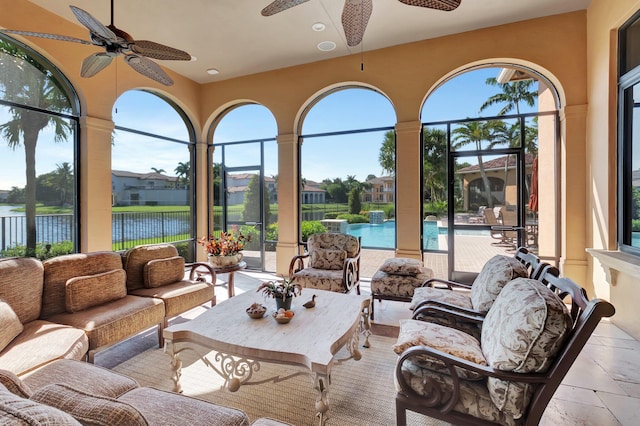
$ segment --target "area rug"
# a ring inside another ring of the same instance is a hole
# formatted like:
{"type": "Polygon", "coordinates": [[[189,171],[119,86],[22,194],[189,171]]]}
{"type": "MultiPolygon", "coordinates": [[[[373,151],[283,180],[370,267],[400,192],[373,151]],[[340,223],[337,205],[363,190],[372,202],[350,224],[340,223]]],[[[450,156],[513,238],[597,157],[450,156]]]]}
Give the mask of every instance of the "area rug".
{"type": "MultiPolygon", "coordinates": [[[[184,394],[245,411],[253,422],[258,417],[269,417],[299,426],[318,425],[314,407],[317,393],[313,388],[312,375],[302,374],[275,383],[267,380],[275,376],[286,377],[305,370],[277,364],[261,363],[261,369],[253,375],[252,381],[266,381],[257,385],[244,385],[236,392],[231,392],[222,387],[224,381],[191,351],[185,351],[180,354],[183,362],[181,382],[184,394]]],[[[380,336],[370,336],[371,348],[362,348],[362,358],[358,361],[351,359],[333,367],[329,391],[330,410],[325,424],[331,426],[358,425],[377,425],[384,426],[395,425],[395,391],[393,378],[396,355],[391,348],[396,339],[380,336]]],[[[113,370],[134,378],[142,385],[172,391],[170,356],[160,349],[150,349],[116,366],[113,370]]],[[[408,425],[446,425],[446,423],[413,413],[408,413],[408,425]]],[[[338,353],[339,359],[347,356],[348,352],[344,350],[338,353]]],[[[206,356],[212,361],[215,352],[206,356]]]]}

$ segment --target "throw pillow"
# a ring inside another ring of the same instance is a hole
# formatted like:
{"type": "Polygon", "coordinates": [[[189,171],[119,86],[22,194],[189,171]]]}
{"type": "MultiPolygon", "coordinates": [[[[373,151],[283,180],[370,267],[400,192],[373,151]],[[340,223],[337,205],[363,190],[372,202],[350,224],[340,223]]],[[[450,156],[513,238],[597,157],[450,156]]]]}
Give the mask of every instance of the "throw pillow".
{"type": "Polygon", "coordinates": [[[309,266],[316,269],[335,270],[342,270],[347,256],[346,250],[317,249],[316,249],[311,252],[310,257],[309,266]]]}
{"type": "Polygon", "coordinates": [[[513,279],[520,277],[524,278],[528,277],[528,269],[518,260],[514,256],[496,255],[486,262],[481,271],[474,281],[472,287],[471,294],[471,298],[473,309],[482,313],[488,312],[496,298],[504,286],[513,279]]]}
{"type": "MultiPolygon", "coordinates": [[[[459,330],[432,323],[414,320],[400,320],[400,329],[398,340],[392,349],[399,355],[409,348],[416,346],[424,346],[444,352],[451,355],[456,356],[480,365],[487,365],[479,341],[475,338],[459,330]]],[[[442,361],[425,355],[421,355],[411,360],[423,368],[448,374],[449,370],[442,361]]],[[[459,377],[471,380],[479,380],[484,377],[477,373],[456,367],[459,377]]]]}
{"type": "Polygon", "coordinates": [[[71,415],[85,425],[100,426],[134,426],[138,425],[147,426],[147,422],[143,415],[134,407],[129,404],[108,397],[92,395],[62,384],[52,384],[40,389],[32,395],[31,400],[57,408],[71,415]]]}
{"type": "Polygon", "coordinates": [[[185,259],[179,255],[171,258],[159,259],[153,259],[146,263],[144,267],[143,281],[145,288],[153,288],[162,286],[181,281],[183,280],[185,271],[185,259]]]}
{"type": "Polygon", "coordinates": [[[379,269],[380,270],[388,274],[396,275],[400,275],[415,276],[422,273],[422,263],[416,259],[406,258],[392,258],[386,260],[379,269]]]}
{"type": "Polygon", "coordinates": [[[126,275],[124,270],[120,269],[94,275],[75,277],[68,280],[65,287],[65,305],[67,312],[71,313],[80,311],[112,301],[120,299],[125,297],[127,293],[126,284],[126,275]]]}
{"type": "Polygon", "coordinates": [[[9,304],[4,301],[0,300],[0,351],[7,347],[23,330],[24,328],[18,317],[9,304]]]}
{"type": "MultiPolygon", "coordinates": [[[[482,349],[488,364],[495,369],[520,373],[545,373],[568,336],[572,326],[572,321],[566,306],[551,290],[537,280],[525,278],[518,278],[506,285],[495,302],[484,320],[481,338],[482,349]]],[[[522,416],[528,404],[532,391],[528,384],[505,381],[490,377],[487,384],[492,401],[500,410],[512,414],[516,419],[522,416]]]]}
{"type": "Polygon", "coordinates": [[[39,426],[43,425],[70,426],[81,426],[81,424],[70,415],[56,408],[27,399],[14,394],[8,391],[5,387],[0,385],[0,424],[22,425],[39,426]]]}
{"type": "Polygon", "coordinates": [[[32,393],[30,387],[25,383],[14,373],[8,370],[0,370],[0,384],[4,386],[8,390],[14,394],[21,397],[25,398],[29,398],[32,393]]]}

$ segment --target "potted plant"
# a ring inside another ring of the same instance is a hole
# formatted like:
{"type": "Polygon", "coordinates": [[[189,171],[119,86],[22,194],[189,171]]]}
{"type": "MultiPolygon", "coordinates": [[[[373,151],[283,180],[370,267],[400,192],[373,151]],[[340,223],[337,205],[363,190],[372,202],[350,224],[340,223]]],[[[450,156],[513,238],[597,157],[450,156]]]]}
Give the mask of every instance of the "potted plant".
{"type": "Polygon", "coordinates": [[[203,246],[205,251],[208,255],[209,262],[213,267],[222,268],[236,264],[242,260],[243,256],[241,252],[244,248],[246,242],[250,241],[250,236],[243,235],[237,228],[233,228],[228,232],[222,231],[218,236],[210,235],[207,237],[202,237],[197,243],[203,246]]]}
{"type": "Polygon", "coordinates": [[[291,306],[291,302],[293,298],[301,294],[302,288],[299,284],[295,282],[295,277],[287,277],[281,276],[281,280],[271,280],[263,283],[258,287],[257,292],[262,291],[263,294],[268,297],[273,297],[276,301],[276,309],[283,308],[286,310],[290,310],[291,306]]]}

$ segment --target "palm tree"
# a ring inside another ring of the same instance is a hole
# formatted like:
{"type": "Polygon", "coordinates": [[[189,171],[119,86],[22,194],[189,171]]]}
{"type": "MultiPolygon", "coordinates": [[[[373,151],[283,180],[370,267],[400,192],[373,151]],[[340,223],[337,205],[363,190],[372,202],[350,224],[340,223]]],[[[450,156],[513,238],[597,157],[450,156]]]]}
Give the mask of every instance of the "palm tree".
{"type": "Polygon", "coordinates": [[[151,170],[155,173],[159,174],[166,173],[166,170],[161,168],[151,167],[151,170]]]}
{"type": "MultiPolygon", "coordinates": [[[[28,104],[43,111],[68,112],[71,108],[70,101],[60,87],[50,71],[20,48],[10,43],[0,40],[0,51],[6,54],[0,56],[0,88],[4,93],[4,99],[19,104],[28,104]]],[[[39,135],[47,126],[54,129],[54,142],[65,142],[72,129],[70,123],[61,117],[13,106],[9,108],[10,118],[7,122],[0,124],[0,133],[10,148],[14,150],[22,144],[25,150],[26,176],[25,196],[26,250],[27,256],[35,257],[36,237],[36,148],[39,135]]]]}
{"type": "Polygon", "coordinates": [[[385,132],[383,141],[381,146],[378,160],[380,165],[384,171],[391,175],[395,175],[396,162],[395,153],[395,131],[390,130],[385,132]]]}
{"type": "Polygon", "coordinates": [[[71,165],[67,162],[63,162],[62,164],[56,164],[56,169],[53,173],[53,183],[55,187],[60,193],[60,205],[63,206],[65,205],[69,190],[73,190],[73,170],[71,165]]]}
{"type": "MultiPolygon", "coordinates": [[[[472,144],[475,145],[475,150],[478,151],[482,148],[482,142],[488,141],[490,143],[494,140],[496,128],[499,128],[501,122],[493,120],[488,121],[468,121],[463,123],[451,132],[454,136],[452,149],[457,150],[466,145],[472,144]]],[[[479,169],[483,183],[488,207],[493,207],[493,199],[491,193],[490,183],[485,171],[481,155],[478,155],[477,158],[479,169]]]]}
{"type": "Polygon", "coordinates": [[[174,170],[176,174],[178,177],[178,181],[182,183],[185,187],[187,186],[189,182],[190,168],[190,162],[188,161],[186,162],[179,162],[177,167],[174,170]]]}
{"type": "Polygon", "coordinates": [[[534,80],[527,80],[504,83],[498,83],[495,77],[486,78],[486,84],[493,86],[497,86],[503,91],[492,96],[483,103],[479,110],[482,111],[491,106],[497,104],[505,104],[497,115],[501,116],[506,114],[515,109],[516,114],[520,115],[520,104],[523,102],[532,108],[535,104],[537,94],[530,90],[534,83],[534,80]]]}

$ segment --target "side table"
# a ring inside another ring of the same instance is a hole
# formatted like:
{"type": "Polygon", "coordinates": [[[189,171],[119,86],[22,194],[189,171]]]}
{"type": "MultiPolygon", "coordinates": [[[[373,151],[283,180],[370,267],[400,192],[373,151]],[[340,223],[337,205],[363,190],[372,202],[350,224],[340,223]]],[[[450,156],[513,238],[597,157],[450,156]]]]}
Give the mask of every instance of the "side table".
{"type": "MultiPolygon", "coordinates": [[[[242,261],[236,264],[223,267],[215,267],[211,265],[212,270],[215,272],[216,276],[220,274],[228,274],[228,279],[227,283],[218,284],[212,283],[216,286],[227,286],[229,298],[235,296],[234,283],[234,272],[245,269],[247,265],[245,261],[242,261]]],[[[208,270],[199,271],[199,269],[196,273],[198,277],[209,274],[208,270]]]]}

